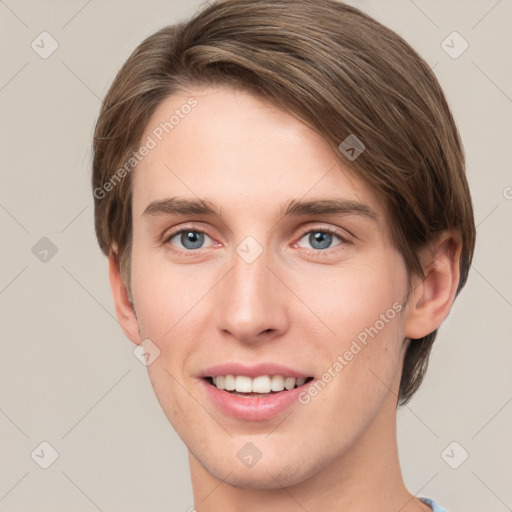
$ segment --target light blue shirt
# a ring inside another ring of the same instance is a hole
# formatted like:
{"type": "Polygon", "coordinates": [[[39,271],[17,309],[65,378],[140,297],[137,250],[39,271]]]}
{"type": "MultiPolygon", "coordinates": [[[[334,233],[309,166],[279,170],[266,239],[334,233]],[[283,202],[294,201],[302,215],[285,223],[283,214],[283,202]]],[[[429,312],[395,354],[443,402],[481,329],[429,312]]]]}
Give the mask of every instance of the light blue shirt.
{"type": "Polygon", "coordinates": [[[447,510],[439,505],[434,501],[431,499],[421,497],[423,498],[418,498],[426,504],[431,506],[433,511],[434,512],[448,512],[447,510]]]}

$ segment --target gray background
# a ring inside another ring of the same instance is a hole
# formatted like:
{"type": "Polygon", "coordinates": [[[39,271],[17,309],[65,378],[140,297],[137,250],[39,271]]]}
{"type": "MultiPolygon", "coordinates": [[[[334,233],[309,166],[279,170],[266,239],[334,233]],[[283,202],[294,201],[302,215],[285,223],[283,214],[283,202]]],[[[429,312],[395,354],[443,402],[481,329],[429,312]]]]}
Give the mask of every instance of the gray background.
{"type": "MultiPolygon", "coordinates": [[[[76,0],[70,1],[0,0],[1,73],[0,77],[1,147],[0,217],[2,253],[0,272],[1,348],[0,367],[0,511],[186,511],[193,503],[185,449],[162,413],[151,388],[145,367],[133,356],[134,345],[125,338],[116,321],[108,282],[107,262],[98,249],[93,230],[93,206],[90,188],[91,140],[100,102],[119,67],[143,38],[158,29],[192,14],[200,2],[179,0],[124,1],[76,0]],[[46,30],[60,46],[45,60],[30,46],[34,39],[40,52],[51,49],[51,40],[39,35],[46,30]],[[48,470],[39,466],[51,461],[51,450],[40,442],[47,441],[59,454],[48,470]],[[58,252],[41,253],[48,243],[49,238],[58,252]]],[[[512,413],[511,236],[512,183],[510,146],[512,117],[511,0],[452,1],[402,0],[383,2],[372,1],[351,2],[401,34],[432,66],[446,92],[465,145],[478,229],[476,256],[467,287],[459,297],[435,345],[426,381],[411,403],[399,411],[399,447],[405,481],[412,493],[435,498],[452,512],[512,510],[512,413]],[[455,30],[470,44],[458,58],[451,58],[462,49],[463,41],[457,36],[446,39],[455,30]]]]}

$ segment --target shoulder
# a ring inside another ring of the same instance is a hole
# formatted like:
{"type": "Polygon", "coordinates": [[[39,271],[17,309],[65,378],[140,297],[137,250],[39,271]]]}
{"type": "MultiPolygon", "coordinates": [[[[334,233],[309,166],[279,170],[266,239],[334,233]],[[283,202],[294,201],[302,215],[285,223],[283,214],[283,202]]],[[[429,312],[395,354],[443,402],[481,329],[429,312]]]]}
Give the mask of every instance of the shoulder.
{"type": "Polygon", "coordinates": [[[442,507],[433,500],[429,498],[423,498],[425,497],[419,498],[419,499],[428,505],[431,506],[433,512],[449,512],[444,508],[442,507]]]}

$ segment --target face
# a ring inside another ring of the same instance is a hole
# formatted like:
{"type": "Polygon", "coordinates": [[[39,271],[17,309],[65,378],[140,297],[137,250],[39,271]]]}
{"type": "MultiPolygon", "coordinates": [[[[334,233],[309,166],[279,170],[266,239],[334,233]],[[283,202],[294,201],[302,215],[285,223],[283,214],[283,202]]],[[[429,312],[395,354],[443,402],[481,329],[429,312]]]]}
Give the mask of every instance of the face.
{"type": "Polygon", "coordinates": [[[146,338],[157,356],[147,369],[161,407],[195,459],[210,475],[236,486],[268,489],[300,483],[351,452],[380,420],[394,416],[403,349],[405,314],[401,307],[407,292],[407,273],[402,259],[387,236],[385,213],[376,197],[354,175],[323,138],[294,118],[253,96],[226,88],[208,88],[170,97],[159,106],[148,124],[142,141],[155,140],[155,144],[133,172],[133,221],[132,294],[140,333],[131,338],[137,343],[146,338]],[[167,134],[161,127],[179,109],[179,120],[167,134]],[[181,108],[191,96],[198,101],[194,108],[181,108]]]}

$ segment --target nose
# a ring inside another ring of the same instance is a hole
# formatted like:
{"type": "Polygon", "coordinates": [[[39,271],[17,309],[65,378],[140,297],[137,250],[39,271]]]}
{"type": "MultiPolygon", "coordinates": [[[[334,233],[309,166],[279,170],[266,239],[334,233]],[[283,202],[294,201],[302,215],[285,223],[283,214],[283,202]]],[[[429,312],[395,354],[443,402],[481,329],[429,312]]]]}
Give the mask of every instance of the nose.
{"type": "Polygon", "coordinates": [[[289,319],[288,306],[290,298],[286,288],[278,276],[278,271],[272,263],[270,254],[264,251],[257,259],[251,262],[247,261],[236,252],[233,256],[233,267],[217,290],[218,296],[218,306],[216,310],[216,322],[224,336],[229,336],[245,344],[259,344],[263,342],[272,340],[286,332],[289,327],[289,319]]]}

